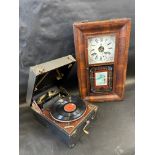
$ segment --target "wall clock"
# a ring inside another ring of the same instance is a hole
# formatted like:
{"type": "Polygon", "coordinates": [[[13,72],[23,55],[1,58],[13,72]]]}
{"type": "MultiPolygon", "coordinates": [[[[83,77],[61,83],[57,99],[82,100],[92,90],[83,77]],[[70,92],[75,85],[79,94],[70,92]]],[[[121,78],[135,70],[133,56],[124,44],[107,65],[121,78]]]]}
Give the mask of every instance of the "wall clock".
{"type": "Polygon", "coordinates": [[[77,64],[77,68],[79,84],[80,93],[82,98],[91,102],[98,102],[109,101],[122,100],[124,93],[124,88],[126,77],[126,73],[128,56],[128,52],[130,35],[131,23],[130,19],[126,18],[120,19],[115,19],[103,21],[87,22],[77,22],[73,24],[74,34],[74,39],[76,54],[77,64]]]}

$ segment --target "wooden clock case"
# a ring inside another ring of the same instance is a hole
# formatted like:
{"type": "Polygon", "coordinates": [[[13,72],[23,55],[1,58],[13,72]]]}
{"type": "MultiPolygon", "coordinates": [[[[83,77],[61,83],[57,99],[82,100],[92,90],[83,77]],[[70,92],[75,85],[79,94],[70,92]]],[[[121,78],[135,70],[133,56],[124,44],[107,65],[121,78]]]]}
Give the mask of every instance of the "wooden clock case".
{"type": "Polygon", "coordinates": [[[120,19],[114,19],[102,21],[88,22],[76,22],[73,24],[74,36],[74,40],[76,55],[77,64],[77,68],[79,84],[80,93],[82,98],[88,101],[93,102],[115,101],[118,101],[123,99],[126,76],[126,74],[128,57],[128,53],[130,34],[131,24],[131,20],[127,18],[124,18],[120,19]],[[115,49],[115,53],[114,62],[95,64],[92,65],[88,63],[88,45],[87,41],[89,37],[101,35],[102,35],[106,34],[104,35],[113,34],[116,36],[115,49]],[[112,90],[110,93],[94,93],[90,91],[90,77],[89,77],[91,67],[103,66],[107,66],[105,65],[112,65],[113,67],[113,76],[112,81],[113,85],[112,90]]]}

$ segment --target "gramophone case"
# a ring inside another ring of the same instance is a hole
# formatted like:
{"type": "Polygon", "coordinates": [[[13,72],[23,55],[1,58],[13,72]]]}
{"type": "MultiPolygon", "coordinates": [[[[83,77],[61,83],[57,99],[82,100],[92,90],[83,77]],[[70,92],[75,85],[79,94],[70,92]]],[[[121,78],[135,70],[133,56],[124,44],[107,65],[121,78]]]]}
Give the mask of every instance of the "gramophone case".
{"type": "Polygon", "coordinates": [[[69,80],[67,80],[70,76],[71,70],[76,60],[70,55],[57,59],[41,64],[34,66],[30,68],[28,84],[27,95],[27,102],[30,106],[33,113],[36,119],[42,124],[47,127],[54,133],[71,148],[75,146],[75,145],[79,139],[83,134],[83,133],[88,134],[90,133],[87,131],[88,127],[93,119],[95,118],[97,110],[97,106],[88,103],[81,100],[81,102],[85,104],[87,108],[86,109],[84,114],[78,120],[67,122],[57,122],[57,120],[53,119],[50,114],[46,109],[42,108],[37,108],[40,107],[36,104],[35,100],[38,95],[38,94],[42,94],[50,89],[55,89],[55,87],[64,87],[64,83],[65,83],[69,80]]]}

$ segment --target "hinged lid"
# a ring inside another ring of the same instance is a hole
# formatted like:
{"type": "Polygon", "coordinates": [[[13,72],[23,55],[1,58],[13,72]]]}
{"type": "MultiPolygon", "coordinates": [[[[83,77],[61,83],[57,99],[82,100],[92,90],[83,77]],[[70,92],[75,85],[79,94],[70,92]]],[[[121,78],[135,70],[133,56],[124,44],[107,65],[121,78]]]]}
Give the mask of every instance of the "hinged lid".
{"type": "Polygon", "coordinates": [[[30,67],[28,84],[27,93],[26,103],[31,104],[33,96],[55,85],[58,86],[64,83],[65,79],[68,77],[71,69],[76,60],[70,55],[60,58],[44,63],[34,66],[30,67]]]}

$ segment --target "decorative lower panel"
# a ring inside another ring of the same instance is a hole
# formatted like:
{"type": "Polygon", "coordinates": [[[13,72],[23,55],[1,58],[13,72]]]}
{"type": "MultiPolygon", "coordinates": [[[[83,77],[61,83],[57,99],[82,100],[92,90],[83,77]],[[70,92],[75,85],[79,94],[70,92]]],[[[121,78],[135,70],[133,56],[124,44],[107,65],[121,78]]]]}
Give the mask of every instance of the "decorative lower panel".
{"type": "Polygon", "coordinates": [[[113,65],[108,65],[104,66],[95,66],[91,67],[89,71],[90,71],[89,77],[90,79],[90,92],[95,93],[106,93],[104,94],[111,92],[113,89],[113,65]]]}

